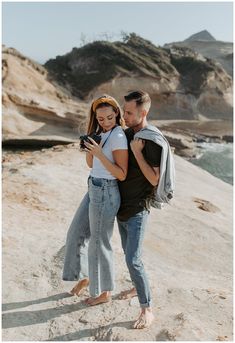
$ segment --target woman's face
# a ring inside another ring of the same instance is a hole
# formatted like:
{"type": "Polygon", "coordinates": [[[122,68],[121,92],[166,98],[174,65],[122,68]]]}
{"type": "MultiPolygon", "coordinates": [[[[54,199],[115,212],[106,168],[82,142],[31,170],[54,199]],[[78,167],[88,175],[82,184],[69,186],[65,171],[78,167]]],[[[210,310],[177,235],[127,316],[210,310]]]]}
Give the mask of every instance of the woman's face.
{"type": "Polygon", "coordinates": [[[101,107],[96,110],[96,117],[99,124],[102,128],[104,132],[111,130],[116,124],[116,121],[117,113],[115,113],[112,107],[101,107]]]}

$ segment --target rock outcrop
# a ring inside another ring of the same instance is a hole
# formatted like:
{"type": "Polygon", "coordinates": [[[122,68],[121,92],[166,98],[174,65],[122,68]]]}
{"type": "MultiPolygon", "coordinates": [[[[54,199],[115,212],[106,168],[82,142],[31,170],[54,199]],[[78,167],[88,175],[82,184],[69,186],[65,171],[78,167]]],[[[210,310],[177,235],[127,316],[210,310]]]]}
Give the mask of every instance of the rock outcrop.
{"type": "MultiPolygon", "coordinates": [[[[231,120],[233,115],[232,94],[232,79],[218,63],[211,59],[205,57],[189,48],[175,45],[163,48],[158,47],[134,34],[129,34],[124,42],[113,42],[101,41],[88,44],[80,48],[73,48],[71,52],[65,55],[49,61],[43,66],[24,56],[15,49],[3,47],[2,59],[3,77],[2,107],[3,117],[3,143],[15,147],[21,141],[24,146],[50,146],[59,143],[63,144],[76,141],[80,132],[84,132],[90,101],[95,97],[105,93],[112,95],[122,103],[123,99],[123,94],[132,89],[142,88],[150,94],[152,101],[149,119],[182,119],[187,120],[216,119],[231,120]]],[[[229,54],[226,60],[231,61],[233,54],[229,54]]]]}
{"type": "Polygon", "coordinates": [[[2,60],[2,64],[3,70],[2,74],[3,78],[2,110],[3,116],[3,139],[4,143],[12,141],[14,145],[14,139],[28,139],[34,140],[36,145],[37,140],[43,141],[39,136],[46,136],[49,141],[51,136],[57,136],[56,141],[71,141],[71,137],[77,138],[79,132],[84,130],[84,127],[86,115],[87,105],[81,102],[73,100],[67,91],[49,80],[47,69],[21,54],[16,49],[3,47],[2,60]]]}
{"type": "Polygon", "coordinates": [[[218,62],[232,78],[233,76],[233,43],[229,42],[225,42],[216,40],[208,31],[204,30],[191,36],[185,40],[177,42],[169,43],[164,45],[165,48],[174,47],[187,47],[199,53],[205,57],[212,59],[218,62]]]}
{"type": "Polygon", "coordinates": [[[184,42],[199,41],[205,41],[207,42],[212,41],[216,41],[216,40],[207,30],[203,30],[197,33],[192,35],[186,39],[185,38],[184,42]]]}
{"type": "Polygon", "coordinates": [[[198,119],[201,115],[205,117],[227,119],[231,118],[233,113],[232,104],[232,79],[221,66],[216,64],[213,60],[204,57],[191,49],[182,47],[165,48],[157,47],[150,42],[134,34],[130,34],[125,42],[94,42],[86,45],[81,48],[75,48],[64,56],[58,56],[54,59],[49,60],[45,65],[51,76],[60,84],[68,89],[73,95],[88,101],[92,98],[105,92],[111,94],[121,101],[124,93],[131,89],[142,88],[151,94],[152,104],[150,118],[155,119],[198,119]]]}

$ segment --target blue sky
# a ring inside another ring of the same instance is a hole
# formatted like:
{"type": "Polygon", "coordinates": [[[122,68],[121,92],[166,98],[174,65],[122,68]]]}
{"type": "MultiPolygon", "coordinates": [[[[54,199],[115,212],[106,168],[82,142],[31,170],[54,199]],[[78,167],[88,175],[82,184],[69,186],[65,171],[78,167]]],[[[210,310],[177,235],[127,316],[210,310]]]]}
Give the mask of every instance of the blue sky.
{"type": "Polygon", "coordinates": [[[158,45],[163,45],[170,42],[183,40],[200,31],[206,29],[218,40],[233,42],[233,2],[228,2],[2,2],[2,43],[7,46],[15,48],[25,55],[41,63],[45,63],[50,58],[67,53],[74,47],[81,47],[82,40],[86,42],[100,39],[107,34],[114,40],[119,40],[121,31],[136,33],[158,45]]]}

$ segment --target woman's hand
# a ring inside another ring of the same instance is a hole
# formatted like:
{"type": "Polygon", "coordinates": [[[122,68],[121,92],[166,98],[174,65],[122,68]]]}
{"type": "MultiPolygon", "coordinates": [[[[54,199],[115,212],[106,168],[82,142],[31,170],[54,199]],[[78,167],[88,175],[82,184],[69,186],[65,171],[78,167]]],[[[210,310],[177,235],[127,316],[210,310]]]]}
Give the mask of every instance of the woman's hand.
{"type": "Polygon", "coordinates": [[[89,139],[92,143],[92,144],[85,141],[84,144],[87,148],[87,149],[84,150],[88,152],[99,159],[103,154],[102,150],[102,146],[97,144],[93,139],[89,137],[89,139]]]}
{"type": "MultiPolygon", "coordinates": [[[[107,170],[108,171],[116,178],[121,181],[125,180],[127,174],[128,160],[128,150],[126,149],[116,150],[112,152],[115,163],[111,162],[105,155],[102,151],[102,147],[101,142],[99,146],[93,139],[89,137],[90,142],[92,143],[86,142],[84,142],[84,143],[86,147],[85,151],[89,152],[86,154],[90,157],[96,156],[107,170]]],[[[93,166],[91,165],[87,164],[91,167],[93,166]]]]}

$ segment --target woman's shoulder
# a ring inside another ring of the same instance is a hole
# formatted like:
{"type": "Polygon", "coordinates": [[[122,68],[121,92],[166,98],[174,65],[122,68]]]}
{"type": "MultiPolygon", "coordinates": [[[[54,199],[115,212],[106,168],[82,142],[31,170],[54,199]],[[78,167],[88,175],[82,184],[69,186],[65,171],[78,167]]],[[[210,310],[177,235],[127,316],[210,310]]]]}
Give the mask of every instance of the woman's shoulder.
{"type": "Polygon", "coordinates": [[[125,133],[121,126],[116,126],[114,130],[113,129],[113,134],[111,136],[111,144],[113,148],[118,148],[116,147],[123,148],[127,149],[127,141],[125,133]]]}
{"type": "Polygon", "coordinates": [[[120,136],[125,136],[125,133],[121,126],[119,126],[119,125],[115,127],[113,131],[113,133],[117,136],[122,135],[120,136]]]}

